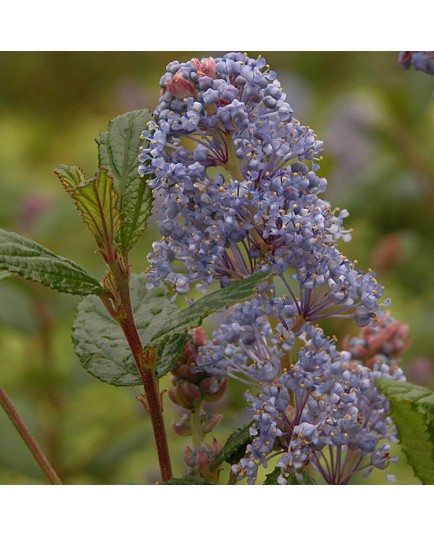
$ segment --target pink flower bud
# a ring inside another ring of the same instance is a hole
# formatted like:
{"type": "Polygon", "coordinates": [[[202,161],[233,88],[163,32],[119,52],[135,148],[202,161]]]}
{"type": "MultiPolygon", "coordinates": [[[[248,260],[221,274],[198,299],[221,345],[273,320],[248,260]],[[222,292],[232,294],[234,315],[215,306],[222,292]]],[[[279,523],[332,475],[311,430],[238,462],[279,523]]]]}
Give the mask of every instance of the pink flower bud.
{"type": "Polygon", "coordinates": [[[191,447],[187,446],[185,450],[184,459],[185,462],[187,466],[193,465],[192,464],[193,458],[195,458],[193,449],[191,447]]]}
{"type": "Polygon", "coordinates": [[[172,401],[176,404],[186,409],[192,409],[200,402],[201,398],[201,393],[199,387],[191,383],[184,380],[178,380],[175,386],[169,390],[169,396],[172,401]]]}
{"type": "Polygon", "coordinates": [[[213,430],[218,423],[219,423],[223,416],[219,414],[205,414],[201,416],[201,431],[203,435],[205,435],[213,430]]]}
{"type": "Polygon", "coordinates": [[[412,340],[408,338],[409,330],[408,326],[392,318],[390,313],[386,313],[383,317],[379,317],[376,326],[366,326],[362,328],[358,336],[351,338],[345,337],[343,344],[343,349],[350,352],[353,359],[361,361],[367,366],[371,368],[377,363],[381,361],[385,361],[389,364],[396,364],[400,355],[412,344],[412,340]]]}
{"type": "Polygon", "coordinates": [[[196,347],[204,346],[206,343],[207,339],[206,334],[203,328],[201,327],[197,327],[194,331],[194,343],[196,347]]]}
{"type": "Polygon", "coordinates": [[[175,73],[172,79],[166,83],[166,88],[175,98],[181,99],[197,95],[197,91],[193,84],[188,80],[180,73],[175,73]]]}
{"type": "Polygon", "coordinates": [[[192,434],[190,416],[189,414],[184,414],[180,420],[176,421],[174,420],[171,424],[172,430],[178,435],[184,437],[193,435],[192,434]]]}
{"type": "Polygon", "coordinates": [[[207,76],[211,78],[216,78],[215,60],[211,57],[207,58],[203,58],[200,62],[197,58],[193,58],[192,61],[195,64],[198,76],[201,77],[207,76]]]}
{"type": "Polygon", "coordinates": [[[219,378],[211,376],[202,380],[199,385],[200,390],[202,394],[203,399],[210,402],[219,400],[224,394],[226,390],[227,386],[227,378],[219,378]]]}

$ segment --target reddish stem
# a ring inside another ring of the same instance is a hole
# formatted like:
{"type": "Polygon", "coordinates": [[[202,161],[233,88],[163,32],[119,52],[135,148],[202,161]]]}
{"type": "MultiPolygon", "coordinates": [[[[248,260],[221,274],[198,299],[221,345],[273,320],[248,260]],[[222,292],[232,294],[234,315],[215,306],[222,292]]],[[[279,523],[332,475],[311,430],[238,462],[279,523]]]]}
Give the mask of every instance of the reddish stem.
{"type": "Polygon", "coordinates": [[[0,404],[15,427],[32,454],[51,484],[60,485],[63,483],[62,482],[35,439],[17,411],[8,395],[0,385],[0,404]]]}
{"type": "Polygon", "coordinates": [[[172,470],[159,389],[155,375],[155,364],[156,358],[151,350],[144,353],[142,344],[134,321],[129,288],[129,269],[128,260],[125,256],[115,263],[110,263],[110,268],[113,275],[116,293],[114,297],[115,305],[117,312],[116,318],[122,329],[131,351],[140,375],[144,389],[147,407],[151,419],[162,480],[166,481],[172,479],[172,470]]]}

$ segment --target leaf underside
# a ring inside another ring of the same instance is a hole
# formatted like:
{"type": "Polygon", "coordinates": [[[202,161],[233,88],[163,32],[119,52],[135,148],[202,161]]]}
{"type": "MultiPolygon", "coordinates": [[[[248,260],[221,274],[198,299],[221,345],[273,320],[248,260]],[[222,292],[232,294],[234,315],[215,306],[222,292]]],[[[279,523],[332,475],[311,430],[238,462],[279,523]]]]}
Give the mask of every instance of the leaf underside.
{"type": "Polygon", "coordinates": [[[113,178],[108,173],[106,168],[100,167],[95,177],[88,179],[80,168],[73,166],[60,165],[55,171],[65,189],[73,200],[86,226],[95,238],[98,245],[102,248],[114,243],[121,229],[121,215],[119,209],[119,195],[114,186],[113,178]]]}

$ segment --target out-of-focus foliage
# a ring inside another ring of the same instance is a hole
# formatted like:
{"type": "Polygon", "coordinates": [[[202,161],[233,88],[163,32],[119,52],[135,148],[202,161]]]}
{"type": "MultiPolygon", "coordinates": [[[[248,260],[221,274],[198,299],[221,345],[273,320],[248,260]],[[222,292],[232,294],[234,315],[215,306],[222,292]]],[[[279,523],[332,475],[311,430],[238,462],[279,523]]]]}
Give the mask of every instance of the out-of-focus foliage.
{"type": "MultiPolygon", "coordinates": [[[[409,326],[414,342],[401,361],[407,376],[414,383],[434,388],[434,344],[431,337],[434,320],[434,253],[433,240],[434,208],[434,77],[413,70],[405,71],[397,67],[397,53],[269,52],[265,56],[272,69],[276,70],[297,118],[313,128],[326,147],[321,169],[329,184],[327,199],[351,212],[346,224],[354,229],[352,242],[340,246],[349,257],[358,259],[361,269],[374,268],[392,300],[392,315],[409,326]]],[[[17,232],[74,261],[99,278],[104,271],[100,259],[94,253],[94,245],[53,171],[60,164],[79,165],[91,176],[97,166],[97,146],[92,140],[107,129],[109,119],[130,110],[155,107],[158,101],[160,77],[168,61],[222,54],[211,51],[146,53],[0,53],[0,227],[17,232]]],[[[0,379],[65,482],[88,484],[148,483],[158,478],[150,424],[142,406],[135,399],[141,389],[134,387],[115,388],[90,377],[81,367],[71,344],[71,327],[77,300],[14,277],[0,281],[0,379]]],[[[0,484],[25,484],[46,482],[4,414],[0,411],[0,484]]],[[[223,446],[230,432],[246,422],[241,386],[231,384],[223,403],[226,415],[214,432],[223,446]]],[[[135,273],[146,268],[146,254],[158,234],[153,223],[131,253],[135,273]]],[[[181,476],[185,440],[168,431],[176,476],[181,476]]],[[[397,484],[419,483],[403,459],[396,467],[397,484]]],[[[339,340],[358,331],[351,322],[332,323],[339,340]]],[[[164,398],[167,424],[179,416],[171,402],[164,398]]],[[[364,482],[383,484],[383,476],[374,473],[364,482]]],[[[221,318],[219,314],[205,323],[208,330],[221,318]]]]}

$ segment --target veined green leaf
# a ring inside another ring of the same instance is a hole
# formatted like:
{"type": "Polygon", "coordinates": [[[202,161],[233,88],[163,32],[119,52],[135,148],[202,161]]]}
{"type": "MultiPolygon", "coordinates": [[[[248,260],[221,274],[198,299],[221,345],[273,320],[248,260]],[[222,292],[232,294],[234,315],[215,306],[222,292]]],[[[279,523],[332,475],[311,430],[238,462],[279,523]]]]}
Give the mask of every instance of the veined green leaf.
{"type": "Polygon", "coordinates": [[[4,279],[8,278],[14,275],[13,273],[6,271],[0,271],[0,281],[4,279]]]}
{"type": "MultiPolygon", "coordinates": [[[[127,342],[119,325],[109,314],[99,299],[90,295],[79,304],[76,317],[73,326],[73,341],[76,352],[83,367],[90,373],[102,381],[113,385],[122,386],[141,385],[141,379],[127,342]]],[[[146,290],[146,281],[144,275],[133,275],[130,282],[130,288],[134,319],[140,337],[143,344],[147,339],[147,334],[154,322],[161,322],[161,318],[175,307],[166,297],[166,292],[163,287],[151,290],[146,290]]]]}
{"type": "Polygon", "coordinates": [[[218,455],[212,463],[211,468],[215,469],[224,462],[231,464],[239,463],[238,462],[245,454],[247,446],[252,440],[250,433],[250,430],[252,423],[250,423],[245,426],[237,429],[229,436],[226,443],[218,455]]]}
{"type": "Polygon", "coordinates": [[[213,313],[225,310],[235,304],[252,298],[258,284],[269,276],[269,274],[258,273],[246,279],[234,282],[223,288],[203,297],[190,306],[184,309],[171,312],[167,316],[162,318],[163,322],[160,324],[154,323],[153,330],[150,334],[149,346],[160,344],[168,337],[184,333],[190,329],[194,328],[202,324],[203,320],[208,316],[213,313]]]}
{"type": "Polygon", "coordinates": [[[166,375],[171,370],[172,370],[184,353],[187,340],[187,332],[181,334],[175,335],[164,342],[158,347],[158,355],[155,374],[160,378],[166,375]]]}
{"type": "Polygon", "coordinates": [[[152,207],[152,191],[148,186],[146,180],[138,175],[138,157],[140,150],[140,146],[143,142],[141,135],[151,117],[150,111],[145,109],[128,112],[113,119],[109,124],[108,131],[104,132],[96,139],[99,150],[99,162],[101,166],[107,166],[115,178],[120,196],[120,208],[122,216],[122,224],[120,229],[119,242],[124,253],[129,251],[146,229],[148,217],[150,216],[152,207]]]}
{"type": "Polygon", "coordinates": [[[114,186],[113,179],[107,172],[107,168],[101,167],[94,178],[86,179],[84,172],[78,167],[72,166],[60,165],[55,171],[66,190],[73,200],[83,219],[86,225],[94,237],[99,247],[103,249],[109,244],[113,244],[120,230],[121,222],[121,218],[118,203],[118,194],[114,186]]]}
{"type": "Polygon", "coordinates": [[[0,269],[20,275],[26,279],[38,282],[60,292],[82,295],[95,294],[105,294],[104,290],[100,283],[78,265],[67,259],[57,255],[43,246],[20,235],[0,229],[0,269]]]}
{"type": "Polygon", "coordinates": [[[409,463],[413,469],[416,476],[425,484],[434,484],[434,392],[426,388],[405,382],[387,379],[381,379],[377,381],[377,388],[389,399],[391,409],[391,416],[397,428],[400,443],[409,463]]]}
{"type": "MultiPolygon", "coordinates": [[[[146,280],[144,275],[134,276],[131,281],[131,296],[135,321],[144,348],[158,347],[158,355],[155,372],[158,377],[162,377],[175,366],[184,351],[188,330],[197,327],[209,313],[225,309],[231,305],[252,297],[257,284],[266,276],[259,274],[246,280],[237,282],[202,299],[186,309],[180,310],[167,297],[165,288],[161,287],[151,290],[146,290],[146,280]]],[[[129,349],[122,332],[116,321],[109,315],[100,300],[88,296],[79,306],[73,329],[73,338],[78,357],[86,370],[103,381],[115,385],[140,385],[140,378],[129,349]]]]}

